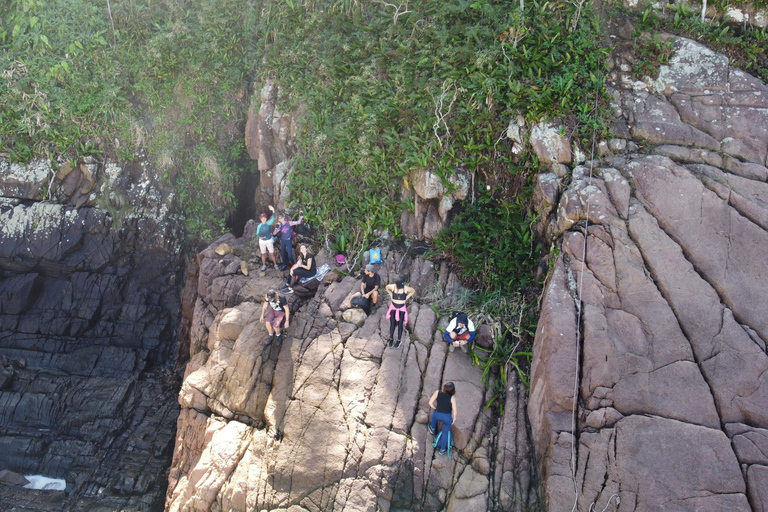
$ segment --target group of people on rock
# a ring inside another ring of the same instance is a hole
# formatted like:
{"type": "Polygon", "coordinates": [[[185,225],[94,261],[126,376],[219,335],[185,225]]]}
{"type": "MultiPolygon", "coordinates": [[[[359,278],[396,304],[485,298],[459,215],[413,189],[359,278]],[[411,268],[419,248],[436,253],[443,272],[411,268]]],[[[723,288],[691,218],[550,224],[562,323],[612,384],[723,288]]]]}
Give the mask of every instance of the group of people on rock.
{"type": "MultiPolygon", "coordinates": [[[[303,214],[295,221],[290,221],[284,213],[277,215],[278,224],[273,228],[275,217],[274,209],[270,204],[269,209],[272,213],[269,219],[266,213],[260,213],[260,222],[255,231],[261,253],[262,271],[266,270],[266,258],[268,254],[276,270],[286,271],[290,267],[285,286],[279,291],[270,289],[265,296],[259,321],[265,324],[268,333],[267,346],[276,340],[276,345],[281,345],[283,340],[283,330],[289,328],[291,311],[284,295],[293,293],[293,287],[300,279],[315,276],[317,271],[316,259],[306,244],[300,244],[298,258],[294,262],[292,245],[293,235],[292,226],[303,222],[303,214]],[[283,266],[278,265],[274,248],[274,237],[280,232],[280,249],[283,266]]],[[[428,403],[433,410],[428,432],[437,436],[435,446],[444,454],[450,447],[450,426],[456,421],[457,411],[454,382],[446,382],[441,389],[434,392],[428,403]],[[441,431],[437,434],[438,424],[442,424],[441,431]]],[[[385,316],[390,322],[389,334],[386,344],[389,348],[401,348],[404,329],[408,322],[407,302],[416,294],[416,289],[405,285],[403,278],[399,278],[393,283],[388,284],[385,288],[391,299],[385,316]]],[[[443,334],[444,341],[448,343],[450,353],[458,346],[466,353],[468,344],[475,340],[475,326],[464,312],[454,312],[443,334]]],[[[361,279],[359,296],[369,301],[372,311],[378,307],[381,279],[373,265],[365,266],[361,279]]]]}
{"type": "Polygon", "coordinates": [[[270,205],[268,207],[272,214],[268,219],[267,213],[263,212],[260,215],[260,223],[257,225],[255,235],[258,239],[262,265],[260,270],[264,272],[267,268],[266,263],[266,256],[269,255],[275,269],[284,271],[287,270],[289,265],[294,266],[294,262],[292,241],[294,236],[292,227],[303,222],[303,212],[300,212],[300,216],[298,220],[294,221],[290,220],[285,213],[275,214],[274,206],[270,205]],[[278,265],[274,246],[275,238],[279,235],[282,266],[278,265]],[[276,216],[278,224],[273,228],[276,216]]]}

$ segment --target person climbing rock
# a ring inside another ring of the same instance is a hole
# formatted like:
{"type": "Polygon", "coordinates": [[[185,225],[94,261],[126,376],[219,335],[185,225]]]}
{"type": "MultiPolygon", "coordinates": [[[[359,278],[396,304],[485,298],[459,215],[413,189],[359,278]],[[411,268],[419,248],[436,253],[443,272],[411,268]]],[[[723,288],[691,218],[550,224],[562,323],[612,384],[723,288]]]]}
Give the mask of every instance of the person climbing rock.
{"type": "Polygon", "coordinates": [[[279,265],[277,264],[271,227],[275,219],[274,207],[269,205],[269,209],[272,213],[271,217],[267,221],[267,214],[262,212],[260,215],[260,223],[256,228],[256,236],[258,239],[262,265],[260,269],[262,272],[266,270],[266,255],[269,253],[271,260],[274,265],[275,269],[279,269],[279,265]]]}
{"type": "Polygon", "coordinates": [[[316,259],[314,255],[308,251],[307,245],[301,244],[299,248],[299,257],[297,262],[291,267],[289,275],[286,281],[286,287],[282,290],[286,293],[293,293],[292,287],[298,282],[300,278],[309,277],[313,277],[317,272],[316,263],[316,259]]]}
{"type": "Polygon", "coordinates": [[[284,296],[279,295],[274,289],[270,289],[265,296],[259,321],[262,323],[266,322],[266,327],[269,334],[265,346],[269,346],[277,336],[277,346],[281,345],[283,338],[281,327],[281,323],[284,319],[283,329],[289,328],[290,313],[290,309],[284,296]],[[266,318],[264,313],[269,309],[266,318]]]}
{"type": "Polygon", "coordinates": [[[429,431],[432,435],[436,434],[438,423],[442,424],[438,441],[437,446],[441,453],[447,453],[451,425],[456,421],[457,415],[457,406],[455,394],[455,386],[453,382],[446,382],[443,386],[442,390],[438,390],[434,392],[429,401],[429,405],[433,410],[431,421],[429,427],[429,431]]]}
{"type": "Polygon", "coordinates": [[[292,226],[299,224],[303,221],[303,212],[300,212],[300,218],[296,221],[289,221],[285,213],[280,213],[278,216],[278,224],[273,231],[273,235],[280,233],[280,247],[282,262],[282,266],[280,270],[284,271],[288,269],[288,267],[294,265],[293,250],[292,242],[293,238],[293,233],[292,226]]]}
{"type": "Polygon", "coordinates": [[[449,351],[453,352],[456,347],[460,347],[464,353],[468,352],[467,344],[473,342],[476,335],[475,330],[475,326],[465,313],[461,312],[456,312],[452,317],[443,335],[445,341],[450,344],[449,351]]]}
{"type": "Polygon", "coordinates": [[[388,343],[389,347],[399,348],[401,345],[403,330],[408,321],[407,302],[415,293],[415,289],[404,285],[403,279],[398,279],[396,283],[387,285],[386,289],[392,299],[385,318],[390,319],[390,329],[388,343]],[[395,326],[398,330],[398,336],[396,344],[394,341],[395,326]]]}

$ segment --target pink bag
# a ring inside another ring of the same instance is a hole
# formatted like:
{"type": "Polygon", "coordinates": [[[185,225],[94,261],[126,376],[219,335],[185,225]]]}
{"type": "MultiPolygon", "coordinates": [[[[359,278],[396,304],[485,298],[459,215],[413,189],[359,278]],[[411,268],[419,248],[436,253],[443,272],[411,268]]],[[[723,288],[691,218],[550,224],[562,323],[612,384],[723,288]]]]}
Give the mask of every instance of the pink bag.
{"type": "Polygon", "coordinates": [[[336,266],[339,267],[340,267],[346,263],[346,259],[344,255],[343,254],[339,254],[335,256],[336,266]]]}

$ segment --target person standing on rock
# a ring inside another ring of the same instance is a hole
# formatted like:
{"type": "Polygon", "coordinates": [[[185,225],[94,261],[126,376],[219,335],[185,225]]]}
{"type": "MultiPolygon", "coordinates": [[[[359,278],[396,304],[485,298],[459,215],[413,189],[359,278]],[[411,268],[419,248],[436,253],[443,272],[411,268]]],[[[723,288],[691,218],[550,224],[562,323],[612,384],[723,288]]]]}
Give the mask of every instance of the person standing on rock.
{"type": "Polygon", "coordinates": [[[276,256],[275,252],[271,227],[275,220],[274,207],[269,205],[269,209],[272,213],[271,217],[267,221],[267,214],[262,212],[260,215],[260,223],[256,229],[256,235],[258,239],[261,256],[262,265],[260,269],[262,272],[266,270],[266,255],[268,252],[276,270],[280,268],[276,261],[276,256]]]}
{"type": "Polygon", "coordinates": [[[450,344],[449,351],[453,352],[456,347],[460,347],[464,353],[468,352],[467,344],[473,342],[476,335],[475,330],[475,326],[465,313],[461,312],[456,312],[452,317],[443,335],[445,341],[450,344]]]}
{"type": "Polygon", "coordinates": [[[273,235],[280,233],[280,246],[282,262],[282,266],[280,270],[284,271],[288,269],[288,267],[294,265],[293,250],[292,245],[293,233],[292,226],[299,224],[303,221],[303,212],[300,212],[300,218],[296,221],[289,221],[285,213],[278,214],[278,224],[273,231],[273,235]]]}
{"type": "Polygon", "coordinates": [[[301,244],[299,248],[299,260],[292,266],[284,289],[285,293],[294,293],[291,287],[298,283],[300,278],[315,276],[317,272],[316,265],[316,257],[308,251],[307,245],[301,244]]]}
{"type": "Polygon", "coordinates": [[[438,390],[434,392],[429,401],[429,405],[433,410],[431,421],[429,427],[429,431],[432,435],[436,434],[438,422],[442,424],[437,446],[442,454],[447,452],[451,426],[456,421],[457,415],[457,407],[455,393],[455,386],[453,382],[446,382],[443,386],[442,390],[438,390]]]}
{"type": "Polygon", "coordinates": [[[266,327],[269,334],[265,346],[269,346],[277,335],[277,346],[281,345],[283,340],[282,332],[280,325],[284,318],[284,326],[285,330],[289,327],[290,309],[284,296],[279,295],[274,289],[270,289],[267,293],[263,302],[261,315],[259,321],[262,323],[266,322],[266,327]],[[265,319],[265,312],[269,306],[269,311],[265,319]]]}
{"type": "Polygon", "coordinates": [[[387,285],[386,289],[391,298],[391,302],[385,318],[390,319],[390,329],[388,343],[389,347],[399,348],[401,345],[403,330],[408,321],[407,302],[415,293],[415,289],[404,285],[403,279],[398,279],[396,283],[387,285]],[[396,344],[394,341],[394,336],[395,326],[398,330],[398,336],[396,344]]]}

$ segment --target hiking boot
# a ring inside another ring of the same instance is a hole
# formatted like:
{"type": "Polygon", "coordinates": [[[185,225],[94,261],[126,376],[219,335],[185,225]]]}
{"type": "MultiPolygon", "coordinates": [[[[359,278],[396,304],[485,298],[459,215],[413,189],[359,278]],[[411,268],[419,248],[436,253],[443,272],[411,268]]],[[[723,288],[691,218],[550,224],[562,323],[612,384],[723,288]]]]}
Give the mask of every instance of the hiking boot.
{"type": "Polygon", "coordinates": [[[277,337],[276,346],[281,346],[281,345],[283,341],[283,335],[281,332],[277,337]]]}
{"type": "Polygon", "coordinates": [[[397,340],[397,341],[394,345],[394,347],[395,349],[400,348],[401,344],[401,340],[397,340]]]}
{"type": "Polygon", "coordinates": [[[448,349],[450,353],[454,353],[455,349],[455,348],[453,344],[449,344],[449,349],[448,349]]]}
{"type": "Polygon", "coordinates": [[[265,272],[267,268],[265,264],[262,264],[260,268],[260,271],[265,272]]]}
{"type": "Polygon", "coordinates": [[[269,334],[267,339],[265,343],[265,346],[269,346],[272,342],[275,336],[274,334],[269,334]]]}
{"type": "Polygon", "coordinates": [[[468,345],[465,344],[460,347],[463,353],[467,354],[468,352],[468,345]]]}

